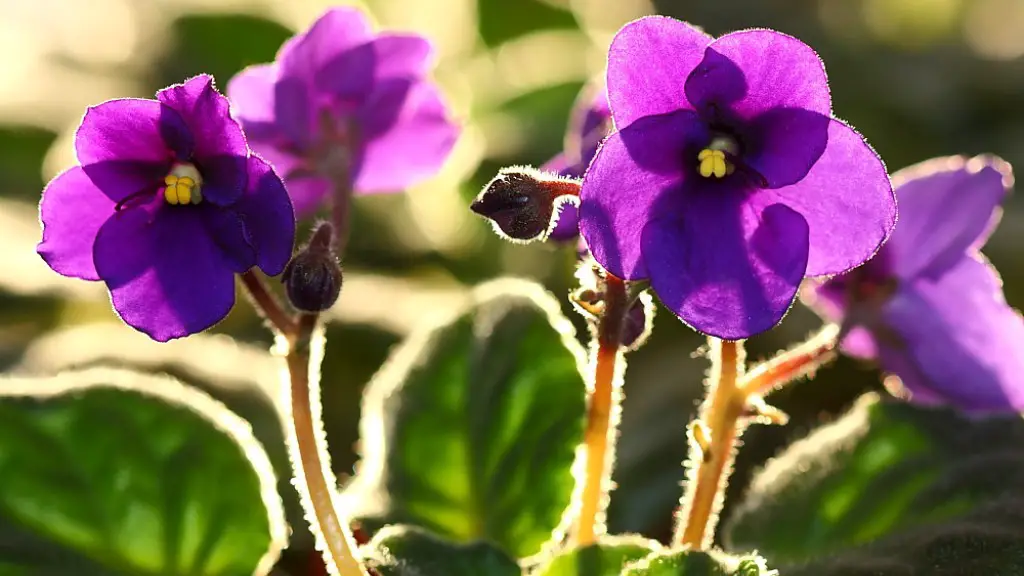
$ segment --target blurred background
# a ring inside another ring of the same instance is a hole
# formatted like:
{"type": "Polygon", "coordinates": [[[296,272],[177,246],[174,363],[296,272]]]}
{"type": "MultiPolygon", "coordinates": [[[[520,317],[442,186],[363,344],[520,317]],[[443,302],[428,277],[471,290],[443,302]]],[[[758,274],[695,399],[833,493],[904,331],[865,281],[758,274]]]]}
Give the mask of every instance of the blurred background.
{"type": "MultiPolygon", "coordinates": [[[[863,132],[893,170],[938,155],[992,152],[1024,168],[1024,3],[1020,0],[661,0],[375,0],[362,3],[381,27],[418,31],[434,40],[439,58],[436,74],[465,130],[448,164],[437,178],[404,194],[358,198],[342,299],[333,311],[324,382],[325,413],[335,469],[343,478],[354,470],[361,389],[394,345],[427,316],[460,302],[469,286],[503,274],[537,279],[561,298],[571,287],[574,252],[570,247],[506,245],[466,208],[470,200],[501,166],[519,163],[539,165],[560,150],[569,108],[584,81],[603,72],[606,47],[615,31],[628,20],[657,12],[690,21],[717,35],[743,27],[769,27],[800,37],[822,54],[830,76],[835,112],[863,132]]],[[[0,0],[0,259],[0,370],[37,373],[109,361],[171,373],[205,388],[251,421],[277,465],[286,466],[273,402],[275,371],[266,349],[268,334],[244,305],[210,333],[161,346],[117,322],[101,285],[65,279],[50,271],[33,251],[40,235],[36,207],[44,182],[74,162],[71,136],[86,106],[119,96],[151,97],[155,90],[200,72],[212,72],[221,87],[244,65],[272,60],[280,43],[333,3],[319,0],[0,0]]],[[[703,341],[667,313],[661,313],[649,344],[630,357],[625,413],[611,517],[612,529],[664,537],[669,532],[685,455],[685,425],[696,406],[706,363],[694,355],[703,341]]],[[[753,471],[783,445],[836,414],[866,389],[879,387],[873,367],[842,360],[811,381],[779,393],[776,403],[794,417],[788,426],[751,429],[729,494],[739,496],[753,471]]],[[[1024,203],[1013,198],[985,252],[1002,273],[1011,305],[1024,306],[1024,203]]],[[[755,360],[795,341],[820,324],[812,313],[797,306],[780,328],[750,342],[755,360]]],[[[303,529],[298,529],[290,562],[312,547],[303,529]]],[[[303,526],[291,502],[292,525],[303,526]]]]}

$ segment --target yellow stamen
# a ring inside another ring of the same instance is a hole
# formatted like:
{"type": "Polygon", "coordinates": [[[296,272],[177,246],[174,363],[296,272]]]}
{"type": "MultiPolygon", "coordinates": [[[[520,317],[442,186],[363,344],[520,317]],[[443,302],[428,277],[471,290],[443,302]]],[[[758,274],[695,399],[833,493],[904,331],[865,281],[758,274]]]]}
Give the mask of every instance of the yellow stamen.
{"type": "Polygon", "coordinates": [[[735,167],[732,163],[728,161],[723,151],[717,149],[707,148],[698,153],[699,167],[699,172],[703,177],[708,178],[712,177],[721,178],[734,172],[735,167]]]}
{"type": "Polygon", "coordinates": [[[202,179],[198,171],[192,164],[178,163],[173,166],[170,173],[165,178],[164,198],[168,204],[175,205],[199,204],[202,200],[201,186],[202,179]]]}

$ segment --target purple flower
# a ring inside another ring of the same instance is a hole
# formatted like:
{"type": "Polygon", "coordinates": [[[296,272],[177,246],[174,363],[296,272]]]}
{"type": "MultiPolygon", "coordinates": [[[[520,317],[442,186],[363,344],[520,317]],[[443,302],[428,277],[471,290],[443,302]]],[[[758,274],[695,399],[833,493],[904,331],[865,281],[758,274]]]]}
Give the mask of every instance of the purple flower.
{"type": "MultiPolygon", "coordinates": [[[[581,179],[603,140],[612,129],[611,114],[608,104],[607,92],[604,87],[603,81],[586,84],[574,103],[565,137],[564,150],[546,163],[540,170],[557,173],[562,176],[581,179]]],[[[561,242],[576,240],[579,236],[578,217],[578,209],[575,204],[567,203],[562,206],[557,225],[548,237],[561,242]]]]}
{"type": "Polygon", "coordinates": [[[251,148],[269,160],[286,181],[298,214],[314,212],[335,182],[341,180],[361,193],[400,191],[437,173],[451,150],[459,130],[450,120],[437,86],[424,78],[431,66],[431,47],[427,40],[417,35],[385,33],[375,35],[363,14],[355,8],[333,8],[321,16],[309,30],[290,39],[282,47],[275,62],[248,67],[231,80],[227,91],[236,115],[241,121],[251,148]]]}
{"type": "Polygon", "coordinates": [[[161,342],[201,331],[221,320],[234,305],[235,275],[256,266],[271,276],[281,272],[290,258],[295,232],[295,221],[290,201],[282,183],[267,163],[249,154],[240,126],[230,117],[228,101],[215,90],[211,76],[202,75],[159,91],[156,100],[134,99],[112,100],[88,109],[77,132],[74,143],[80,164],[58,175],[44,189],[40,207],[43,235],[37,251],[51,268],[62,275],[107,283],[113,306],[125,322],[161,342]]]}
{"type": "Polygon", "coordinates": [[[888,243],[863,267],[806,289],[803,300],[828,320],[845,323],[850,330],[840,348],[850,356],[877,359],[884,370],[897,375],[915,402],[949,404],[970,412],[1024,411],[1024,321],[1004,300],[999,276],[977,250],[983,245],[1000,214],[999,206],[1013,183],[1009,164],[995,157],[951,157],[931,160],[903,170],[893,176],[900,208],[900,222],[888,243]]]}
{"type": "Polygon", "coordinates": [[[581,232],[598,262],[613,274],[627,280],[648,279],[664,304],[695,330],[726,339],[744,338],[775,326],[788,311],[803,277],[837,274],[862,264],[882,245],[894,226],[897,210],[884,164],[858,133],[832,116],[830,95],[823,65],[813,50],[795,38],[769,30],[745,30],[714,39],[686,23],[663,17],[646,17],[626,25],[611,42],[607,75],[609,102],[617,131],[606,139],[584,177],[580,206],[581,232]]]}

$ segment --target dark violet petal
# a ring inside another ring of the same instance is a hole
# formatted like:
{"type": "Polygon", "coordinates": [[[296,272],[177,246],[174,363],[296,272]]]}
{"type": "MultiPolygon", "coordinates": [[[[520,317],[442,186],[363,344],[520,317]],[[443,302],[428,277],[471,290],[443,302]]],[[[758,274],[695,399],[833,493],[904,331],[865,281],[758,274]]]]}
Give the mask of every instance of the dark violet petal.
{"type": "Polygon", "coordinates": [[[356,161],[355,188],[358,193],[401,191],[436,174],[445,162],[455,143],[460,129],[451,119],[437,87],[427,81],[391,80],[380,84],[356,114],[361,145],[356,161]]]}
{"type": "Polygon", "coordinates": [[[157,163],[150,163],[133,160],[126,161],[103,161],[83,166],[84,171],[92,181],[107,197],[116,202],[126,201],[130,198],[149,192],[155,195],[164,185],[164,177],[169,173],[171,162],[157,163]]]}
{"type": "MultiPolygon", "coordinates": [[[[806,280],[801,287],[800,297],[802,302],[813,310],[821,317],[828,322],[840,324],[846,319],[847,313],[848,288],[847,283],[853,275],[849,274],[839,275],[824,281],[806,280]]],[[[855,326],[848,331],[841,344],[841,351],[848,356],[864,359],[874,359],[878,357],[878,350],[871,331],[863,326],[855,326]]]]}
{"type": "Polygon", "coordinates": [[[315,77],[316,88],[346,102],[362,102],[379,82],[396,79],[420,79],[428,72],[432,58],[432,47],[426,39],[416,34],[384,34],[341,53],[317,71],[315,77]]]}
{"type": "Polygon", "coordinates": [[[576,205],[567,202],[562,205],[557,216],[557,224],[548,237],[552,241],[563,242],[576,241],[579,236],[579,210],[576,205]]]}
{"type": "Polygon", "coordinates": [[[643,255],[650,273],[652,287],[665,306],[696,330],[715,337],[727,339],[742,339],[772,328],[784,317],[794,300],[805,270],[808,251],[808,229],[802,215],[778,203],[761,210],[750,204],[743,204],[743,191],[723,192],[721,196],[696,195],[690,200],[686,217],[653,220],[645,228],[643,234],[643,255]]]}
{"type": "Polygon", "coordinates": [[[315,213],[323,204],[328,195],[331,188],[331,183],[327,178],[311,175],[303,175],[290,178],[286,180],[286,187],[296,215],[300,218],[315,213]]]}
{"type": "Polygon", "coordinates": [[[113,306],[124,321],[159,342],[193,334],[209,328],[225,317],[233,305],[235,289],[231,262],[208,235],[202,219],[196,211],[155,202],[151,204],[124,209],[113,216],[101,227],[94,246],[94,258],[99,276],[108,285],[113,306]]]}
{"type": "Polygon", "coordinates": [[[372,36],[371,26],[362,11],[354,7],[337,7],[329,9],[317,19],[307,31],[295,37],[283,46],[278,55],[281,78],[297,78],[312,86],[316,75],[324,66],[344,52],[369,40],[372,36]]]}
{"type": "Polygon", "coordinates": [[[824,65],[814,50],[796,38],[773,30],[753,29],[731,33],[720,37],[711,42],[701,63],[686,80],[686,94],[692,104],[700,109],[712,103],[730,108],[734,114],[749,119],[776,107],[800,108],[831,117],[831,99],[824,65]]]}
{"type": "Polygon", "coordinates": [[[833,119],[829,127],[828,148],[803,180],[794,185],[773,190],[759,190],[752,200],[766,206],[772,203],[782,203],[802,214],[810,229],[810,253],[806,276],[817,276],[837,274],[858,266],[870,258],[888,238],[896,223],[896,203],[886,169],[880,158],[858,133],[840,121],[833,119]]]}
{"type": "Polygon", "coordinates": [[[289,196],[282,181],[266,162],[254,155],[248,161],[249,179],[249,187],[246,193],[233,207],[244,222],[248,237],[256,252],[256,265],[269,276],[280,274],[291,257],[295,237],[296,221],[289,196]]]}
{"type": "MultiPolygon", "coordinates": [[[[1024,324],[1019,313],[1008,306],[1003,297],[1000,280],[994,270],[979,257],[964,256],[935,281],[920,279],[902,288],[887,306],[886,317],[891,327],[902,339],[891,347],[903,353],[914,372],[902,380],[910,392],[941,399],[946,403],[962,410],[982,412],[1018,412],[1024,409],[1024,324]]],[[[882,366],[896,372],[900,367],[882,366]]]]}
{"type": "Polygon", "coordinates": [[[115,203],[96,187],[79,165],[60,174],[48,183],[43,192],[40,204],[40,219],[43,227],[42,239],[37,248],[37,252],[52,269],[62,275],[89,280],[99,280],[93,260],[93,246],[97,233],[104,222],[114,214],[115,203]]]}
{"type": "Polygon", "coordinates": [[[160,90],[157,94],[158,100],[178,113],[188,127],[194,139],[194,156],[196,161],[202,163],[207,157],[220,156],[244,156],[247,152],[245,139],[240,126],[231,116],[229,100],[218,92],[214,85],[213,77],[207,74],[201,74],[183,82],[160,90]]]}
{"type": "Polygon", "coordinates": [[[276,124],[285,142],[289,143],[295,150],[306,150],[316,138],[319,132],[315,112],[316,108],[312,100],[315,96],[306,82],[298,78],[288,77],[280,79],[275,85],[274,108],[276,124]]]}
{"type": "Polygon", "coordinates": [[[252,243],[249,239],[245,223],[239,214],[235,212],[237,204],[229,209],[216,206],[209,204],[205,204],[196,210],[202,220],[206,233],[215,245],[220,249],[233,272],[240,274],[252,268],[256,263],[256,250],[252,243]]]}
{"type": "Polygon", "coordinates": [[[183,119],[173,110],[155,100],[133,99],[119,99],[105,102],[97,106],[89,107],[75,135],[75,147],[77,158],[82,165],[113,161],[117,162],[132,161],[156,164],[170,164],[174,156],[188,158],[194,145],[192,135],[183,119]]]}
{"type": "Polygon", "coordinates": [[[225,206],[235,203],[241,196],[238,185],[247,186],[246,156],[210,156],[205,158],[202,164],[197,166],[203,178],[202,191],[204,201],[221,206],[225,206]]]}
{"type": "Polygon", "coordinates": [[[275,118],[275,84],[278,78],[278,69],[276,64],[261,64],[247,67],[235,75],[228,83],[226,93],[231,104],[232,111],[241,123],[246,132],[246,136],[250,137],[248,123],[273,123],[275,118]]]}
{"type": "Polygon", "coordinates": [[[831,120],[829,116],[803,109],[777,107],[755,117],[745,129],[743,162],[758,173],[763,180],[762,185],[768,188],[779,188],[795,184],[802,180],[826,150],[831,120]]]}
{"type": "Polygon", "coordinates": [[[980,248],[993,228],[1001,212],[999,206],[1006,197],[1013,182],[1011,166],[997,157],[981,156],[971,159],[955,156],[930,160],[902,170],[893,175],[899,209],[899,222],[888,245],[897,275],[908,279],[920,276],[936,277],[962,258],[968,250],[980,248]]]}
{"type": "Polygon", "coordinates": [[[607,76],[608,96],[617,127],[621,129],[642,117],[667,113],[682,109],[692,109],[684,90],[685,80],[704,57],[705,49],[713,38],[685,22],[661,16],[649,16],[628,23],[615,35],[609,50],[607,76]]]}
{"type": "Polygon", "coordinates": [[[593,81],[584,86],[577,97],[571,112],[564,143],[564,153],[571,165],[578,174],[564,174],[580,178],[595,155],[600,144],[611,130],[612,124],[607,92],[602,81],[593,81]]]}
{"type": "MultiPolygon", "coordinates": [[[[596,260],[614,275],[629,280],[647,278],[650,272],[641,255],[641,233],[650,218],[656,216],[652,209],[664,196],[681,195],[686,151],[691,147],[687,139],[707,140],[706,128],[692,111],[681,111],[670,114],[644,117],[607,138],[585,175],[581,192],[580,229],[596,260]]],[[[681,198],[676,208],[683,208],[681,198]]]]}

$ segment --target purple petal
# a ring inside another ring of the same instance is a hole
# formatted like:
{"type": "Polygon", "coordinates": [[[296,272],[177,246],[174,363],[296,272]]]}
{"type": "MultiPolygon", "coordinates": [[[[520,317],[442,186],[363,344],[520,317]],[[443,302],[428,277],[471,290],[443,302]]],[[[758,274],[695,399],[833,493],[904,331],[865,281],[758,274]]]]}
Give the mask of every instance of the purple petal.
{"type": "Polygon", "coordinates": [[[159,186],[175,158],[189,158],[194,145],[191,133],[184,121],[174,110],[154,100],[123,99],[109,101],[88,109],[75,136],[76,155],[90,177],[101,190],[116,203],[141,191],[159,186]]]}
{"type": "Polygon", "coordinates": [[[641,256],[641,232],[653,214],[652,207],[664,196],[681,195],[684,172],[683,162],[693,142],[707,141],[707,130],[695,113],[686,110],[664,115],[644,117],[607,138],[584,176],[580,208],[580,230],[597,261],[612,274],[627,280],[646,279],[650,273],[641,256]]]}
{"type": "Polygon", "coordinates": [[[553,157],[540,167],[540,171],[555,173],[563,176],[578,177],[571,173],[575,167],[571,165],[565,153],[560,153],[553,157]]]}
{"type": "Polygon", "coordinates": [[[43,226],[42,239],[37,248],[37,252],[52,269],[62,275],[95,281],[99,279],[93,260],[93,243],[102,224],[115,213],[115,203],[96,186],[79,165],[60,174],[50,181],[44,190],[40,204],[40,219],[43,226]]]}
{"type": "Polygon", "coordinates": [[[424,180],[438,172],[455,144],[460,129],[449,119],[446,107],[436,86],[426,81],[392,80],[381,84],[370,96],[361,109],[355,114],[362,145],[356,164],[355,189],[361,193],[399,191],[424,180]]]}
{"type": "Polygon", "coordinates": [[[572,109],[564,143],[565,154],[571,163],[575,173],[566,175],[581,177],[596,153],[601,142],[611,131],[612,124],[607,91],[602,83],[590,82],[579,93],[572,109]]]}
{"type": "Polygon", "coordinates": [[[247,67],[235,75],[228,83],[226,92],[232,107],[232,111],[242,124],[248,137],[248,128],[245,124],[250,122],[273,123],[275,116],[275,101],[274,86],[278,77],[278,70],[276,64],[262,64],[247,67]]]}
{"type": "Polygon", "coordinates": [[[557,224],[550,234],[548,238],[558,242],[564,242],[575,241],[579,236],[579,210],[577,206],[571,203],[563,203],[557,216],[557,224]]]}
{"type": "Polygon", "coordinates": [[[398,79],[417,79],[423,77],[429,69],[432,59],[432,47],[426,39],[418,35],[383,34],[365,43],[343,52],[320,68],[315,75],[316,87],[346,102],[357,103],[366,98],[377,84],[383,81],[398,79]]]}
{"type": "Polygon", "coordinates": [[[763,178],[765,188],[780,188],[798,183],[803,179],[826,150],[831,119],[825,115],[799,108],[780,108],[772,109],[755,117],[747,127],[744,142],[747,148],[743,155],[743,161],[763,178]]]}
{"type": "MultiPolygon", "coordinates": [[[[811,280],[805,281],[801,289],[801,301],[826,321],[839,324],[845,320],[848,313],[849,286],[847,282],[852,280],[852,272],[834,277],[824,282],[811,280]]],[[[863,326],[855,326],[849,330],[841,343],[841,349],[844,354],[861,359],[876,359],[878,355],[878,348],[869,329],[863,326]]],[[[876,319],[872,324],[878,323],[876,319]]],[[[866,309],[863,313],[869,313],[866,309]]]]}
{"type": "Polygon", "coordinates": [[[760,190],[755,200],[764,204],[783,203],[802,214],[810,228],[810,253],[806,276],[838,274],[860,265],[870,258],[888,238],[896,222],[896,204],[884,163],[856,131],[838,120],[833,120],[829,126],[828,148],[803,180],[794,185],[773,190],[760,190]]]}
{"type": "Polygon", "coordinates": [[[718,38],[709,44],[703,59],[686,78],[686,94],[692,104],[699,109],[712,104],[727,106],[740,117],[750,119],[773,108],[800,108],[831,117],[831,99],[824,65],[814,50],[796,38],[771,30],[753,29],[731,33],[718,38]]]}
{"type": "Polygon", "coordinates": [[[279,80],[274,86],[274,107],[275,125],[285,141],[297,150],[304,151],[316,140],[319,134],[319,128],[316,116],[316,108],[312,99],[315,95],[311,91],[310,86],[303,79],[292,77],[287,77],[279,80]]]}
{"type": "Polygon", "coordinates": [[[317,19],[307,31],[297,36],[279,51],[278,60],[281,66],[281,78],[292,77],[300,79],[312,86],[316,74],[328,63],[344,52],[369,40],[372,36],[372,28],[361,10],[353,7],[337,7],[328,10],[317,19]]]}
{"type": "Polygon", "coordinates": [[[287,190],[291,200],[295,214],[301,217],[313,214],[322,206],[331,189],[331,182],[326,178],[309,175],[303,175],[287,179],[286,184],[287,190]]]}
{"type": "MultiPolygon", "coordinates": [[[[908,364],[916,370],[903,380],[909,391],[943,399],[947,403],[964,410],[984,412],[1010,411],[1018,412],[1024,408],[1024,324],[1018,312],[1006,305],[998,276],[988,263],[973,257],[964,256],[935,281],[921,279],[903,287],[888,305],[886,315],[889,325],[903,338],[896,350],[903,350],[908,364]]],[[[895,372],[901,367],[884,367],[895,372]]]]}
{"type": "Polygon", "coordinates": [[[242,218],[233,209],[225,209],[208,203],[196,210],[203,223],[206,234],[221,251],[234,273],[242,273],[253,267],[256,263],[256,250],[248,236],[246,225],[242,218]]]}
{"type": "Polygon", "coordinates": [[[690,197],[684,218],[655,219],[645,227],[642,237],[643,254],[651,279],[651,286],[663,303],[687,324],[705,334],[726,339],[742,339],[772,328],[782,319],[794,301],[805,270],[808,252],[808,228],[802,216],[784,205],[776,204],[762,210],[754,204],[744,203],[742,191],[723,192],[719,195],[694,194],[690,197]]]}
{"type": "Polygon", "coordinates": [[[248,165],[249,173],[249,187],[246,193],[233,207],[244,222],[248,238],[256,251],[256,265],[269,276],[280,274],[291,257],[294,242],[296,223],[290,199],[282,181],[266,162],[256,157],[250,157],[248,165]]]}
{"type": "Polygon", "coordinates": [[[207,234],[203,221],[194,210],[155,203],[124,209],[108,220],[100,229],[94,247],[94,258],[99,276],[105,281],[110,291],[113,306],[124,321],[158,341],[165,341],[205,330],[225,317],[234,303],[234,276],[231,262],[207,234]]]}
{"type": "Polygon", "coordinates": [[[214,204],[226,205],[235,201],[244,192],[246,184],[245,160],[248,150],[241,126],[231,117],[229,101],[215,89],[212,76],[202,74],[179,84],[168,87],[156,93],[158,100],[179,113],[195,137],[194,160],[203,175],[203,196],[214,204]]]}
{"type": "Polygon", "coordinates": [[[668,17],[650,16],[627,23],[616,35],[609,48],[607,79],[608,96],[617,127],[621,129],[642,117],[667,113],[682,109],[692,109],[684,89],[685,80],[704,57],[705,48],[711,43],[712,37],[686,23],[668,17]]]}
{"type": "Polygon", "coordinates": [[[896,271],[903,278],[922,276],[936,277],[960,260],[967,251],[981,246],[994,226],[1000,213],[999,205],[1007,195],[1013,183],[1011,166],[997,157],[981,156],[972,159],[956,156],[930,160],[897,172],[892,178],[897,191],[900,216],[899,223],[888,244],[896,271]]]}

